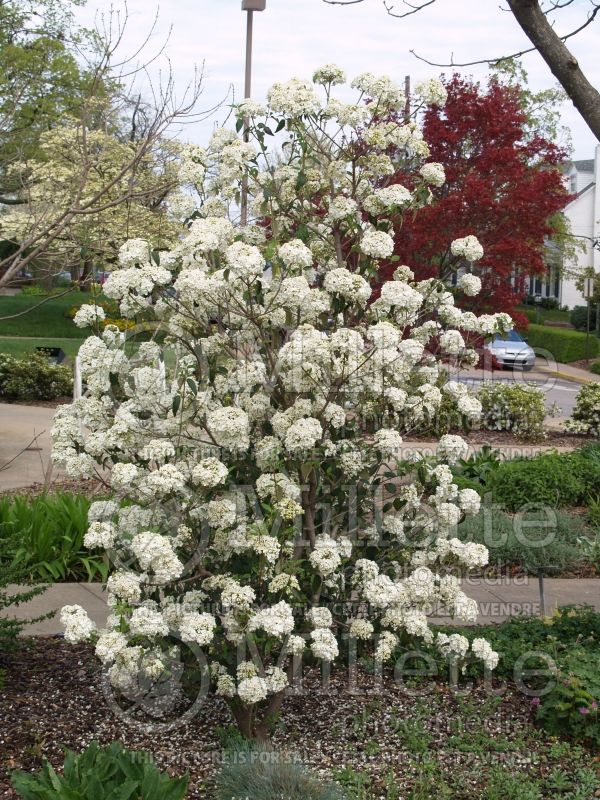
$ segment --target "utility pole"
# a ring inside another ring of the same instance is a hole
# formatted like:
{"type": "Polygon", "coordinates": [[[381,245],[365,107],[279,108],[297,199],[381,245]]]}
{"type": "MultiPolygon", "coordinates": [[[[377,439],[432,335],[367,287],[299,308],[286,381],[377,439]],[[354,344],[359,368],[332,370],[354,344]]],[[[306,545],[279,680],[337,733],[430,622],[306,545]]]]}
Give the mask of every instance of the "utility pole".
{"type": "MultiPolygon", "coordinates": [[[[244,91],[244,99],[249,99],[251,95],[252,51],[253,21],[253,15],[254,11],[264,11],[266,7],[266,0],[242,0],[241,9],[247,12],[246,38],[245,76],[244,91]]],[[[248,183],[247,176],[244,175],[242,181],[241,208],[240,221],[242,226],[247,225],[248,209],[248,183]]],[[[248,143],[249,137],[248,120],[244,118],[243,140],[248,143]]]]}

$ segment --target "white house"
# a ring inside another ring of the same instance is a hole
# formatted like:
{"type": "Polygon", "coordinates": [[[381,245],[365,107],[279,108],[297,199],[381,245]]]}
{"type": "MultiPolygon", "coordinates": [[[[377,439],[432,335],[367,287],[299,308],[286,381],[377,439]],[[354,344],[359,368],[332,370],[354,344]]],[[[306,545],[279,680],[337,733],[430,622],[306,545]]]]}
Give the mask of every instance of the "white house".
{"type": "Polygon", "coordinates": [[[581,291],[577,288],[576,279],[591,268],[597,273],[600,281],[600,144],[596,146],[595,158],[571,162],[565,171],[565,177],[569,191],[577,195],[566,207],[564,212],[570,223],[572,232],[583,246],[577,253],[573,260],[562,265],[562,278],[550,275],[547,280],[530,278],[530,294],[540,294],[547,297],[555,297],[561,306],[572,308],[586,303],[581,291]]]}

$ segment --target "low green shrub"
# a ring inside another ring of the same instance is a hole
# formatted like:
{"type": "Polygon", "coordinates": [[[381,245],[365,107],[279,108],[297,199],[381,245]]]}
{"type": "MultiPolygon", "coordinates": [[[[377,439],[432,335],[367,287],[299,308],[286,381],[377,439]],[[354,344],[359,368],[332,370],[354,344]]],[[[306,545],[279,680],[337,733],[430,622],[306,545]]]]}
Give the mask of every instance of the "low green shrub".
{"type": "MultiPolygon", "coordinates": [[[[587,330],[588,318],[588,311],[587,306],[576,306],[571,310],[570,317],[570,322],[573,327],[578,330],[583,331],[587,330]]],[[[590,329],[595,331],[596,323],[596,310],[595,305],[592,305],[590,312],[590,329]]]]}
{"type": "Polygon", "coordinates": [[[600,671],[597,667],[600,663],[600,644],[594,648],[574,647],[558,661],[558,669],[554,688],[540,697],[536,709],[536,721],[550,733],[559,736],[568,735],[578,741],[586,741],[600,746],[600,671]]]}
{"type": "Polygon", "coordinates": [[[576,568],[582,560],[580,540],[591,539],[591,531],[579,517],[550,509],[546,512],[536,511],[512,517],[499,510],[484,508],[478,515],[468,517],[458,526],[456,534],[459,539],[485,545],[489,551],[489,564],[498,571],[517,568],[523,572],[536,574],[541,567],[547,572],[560,573],[576,568]]]}
{"type": "MultiPolygon", "coordinates": [[[[558,363],[568,363],[586,358],[586,335],[577,331],[534,324],[530,324],[527,333],[527,340],[532,347],[543,349],[549,352],[558,363]]],[[[592,358],[600,355],[600,339],[594,336],[589,336],[589,357],[592,358]]]]}
{"type": "Polygon", "coordinates": [[[52,364],[43,353],[36,352],[23,359],[18,359],[8,355],[0,354],[0,398],[5,401],[23,401],[52,400],[72,395],[73,381],[72,372],[69,367],[52,364]]]}
{"type": "MultiPolygon", "coordinates": [[[[541,618],[533,616],[513,617],[504,622],[470,629],[462,628],[458,630],[471,641],[476,637],[484,637],[501,656],[494,673],[498,679],[523,680],[521,688],[527,690],[535,720],[545,729],[554,734],[595,745],[600,744],[600,727],[598,719],[598,707],[600,703],[600,673],[598,666],[600,655],[600,612],[589,606],[563,606],[551,617],[541,618]]],[[[471,677],[482,677],[481,662],[472,661],[466,666],[466,674],[471,677]]],[[[458,632],[448,627],[445,632],[458,632]]],[[[437,658],[432,648],[432,657],[437,658]]]]}
{"type": "Polygon", "coordinates": [[[245,747],[241,746],[226,752],[224,765],[217,781],[215,800],[282,800],[343,800],[342,789],[330,782],[324,782],[317,776],[295,761],[290,754],[276,752],[258,744],[248,743],[245,747]]]}
{"type": "Polygon", "coordinates": [[[59,493],[54,495],[43,495],[35,498],[15,497],[0,499],[0,565],[12,564],[23,572],[26,577],[32,580],[74,581],[85,580],[106,580],[108,567],[102,554],[91,551],[84,546],[83,540],[88,528],[87,515],[90,502],[85,496],[66,493],[59,493]]]}
{"type": "Polygon", "coordinates": [[[62,775],[58,774],[47,760],[40,772],[34,775],[26,772],[15,772],[12,776],[12,784],[18,795],[25,800],[183,800],[187,792],[188,776],[173,778],[157,769],[149,752],[125,750],[120,742],[114,742],[106,748],[101,748],[98,743],[92,742],[80,755],[67,750],[62,775]]]}
{"type": "MultiPolygon", "coordinates": [[[[490,476],[503,462],[505,457],[501,451],[495,449],[488,445],[483,445],[480,450],[476,451],[466,459],[462,459],[452,469],[455,481],[459,478],[465,480],[470,481],[482,487],[486,486],[490,476]]],[[[458,488],[466,488],[464,485],[458,488]]]]}
{"type": "Polygon", "coordinates": [[[600,375],[600,361],[599,361],[592,363],[590,367],[590,372],[600,375]]]}
{"type": "Polygon", "coordinates": [[[543,424],[546,416],[545,401],[545,393],[541,388],[518,383],[506,384],[493,381],[484,383],[478,393],[478,398],[482,405],[481,425],[486,430],[509,431],[521,438],[531,440],[538,440],[544,437],[543,424]]]}
{"type": "Polygon", "coordinates": [[[491,491],[494,502],[502,505],[509,511],[515,512],[524,508],[529,504],[544,504],[555,508],[583,504],[587,498],[600,484],[600,460],[589,456],[582,450],[571,453],[564,454],[554,453],[544,453],[529,459],[518,459],[504,462],[490,476],[487,487],[491,491]]]}
{"type": "Polygon", "coordinates": [[[592,383],[582,386],[577,395],[575,406],[571,418],[566,424],[567,429],[573,432],[586,434],[594,436],[600,436],[600,383],[592,383]]]}

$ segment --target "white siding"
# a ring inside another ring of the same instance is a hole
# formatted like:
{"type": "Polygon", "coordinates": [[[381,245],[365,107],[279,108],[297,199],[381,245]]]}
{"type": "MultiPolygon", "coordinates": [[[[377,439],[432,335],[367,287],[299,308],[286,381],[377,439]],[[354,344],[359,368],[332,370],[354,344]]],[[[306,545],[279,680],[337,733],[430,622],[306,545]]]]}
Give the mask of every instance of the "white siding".
{"type": "Polygon", "coordinates": [[[582,294],[577,288],[573,276],[582,273],[587,269],[593,267],[596,272],[600,272],[600,252],[592,247],[592,240],[600,235],[600,145],[597,145],[595,155],[595,174],[587,171],[579,172],[572,166],[569,176],[577,185],[576,191],[583,192],[565,208],[565,214],[570,222],[572,232],[584,246],[584,249],[578,252],[575,260],[565,264],[565,276],[561,282],[560,304],[572,308],[577,305],[584,305],[585,301],[582,294]]]}

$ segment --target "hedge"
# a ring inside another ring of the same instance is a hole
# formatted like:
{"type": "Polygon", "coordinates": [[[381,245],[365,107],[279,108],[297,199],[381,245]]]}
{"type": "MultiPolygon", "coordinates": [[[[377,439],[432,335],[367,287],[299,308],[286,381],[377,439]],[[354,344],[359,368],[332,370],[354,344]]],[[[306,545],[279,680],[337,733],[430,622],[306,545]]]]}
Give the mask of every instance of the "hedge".
{"type": "MultiPolygon", "coordinates": [[[[542,325],[530,324],[526,335],[528,343],[534,348],[540,348],[549,352],[559,363],[568,363],[586,358],[586,334],[567,329],[554,328],[542,325]]],[[[590,333],[589,342],[589,357],[595,357],[600,355],[600,339],[590,333]]]]}

